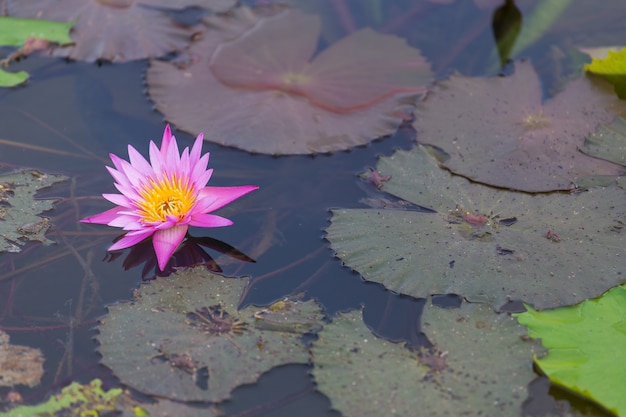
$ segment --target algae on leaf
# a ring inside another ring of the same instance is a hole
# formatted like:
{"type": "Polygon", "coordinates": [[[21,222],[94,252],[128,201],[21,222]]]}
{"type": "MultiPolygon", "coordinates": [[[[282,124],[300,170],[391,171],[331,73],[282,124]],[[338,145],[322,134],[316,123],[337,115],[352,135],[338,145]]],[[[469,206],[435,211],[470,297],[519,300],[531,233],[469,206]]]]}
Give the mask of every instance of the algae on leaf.
{"type": "Polygon", "coordinates": [[[626,288],[620,286],[609,290],[599,298],[587,300],[579,304],[540,312],[527,305],[527,312],[516,314],[519,322],[528,327],[528,335],[533,338],[541,339],[541,343],[548,351],[547,355],[534,358],[536,363],[552,382],[597,402],[619,416],[626,416],[626,396],[624,396],[624,377],[626,373],[626,288]]]}
{"type": "Polygon", "coordinates": [[[103,390],[101,379],[95,379],[85,385],[75,382],[63,388],[60,393],[53,395],[43,403],[35,405],[23,405],[10,409],[5,413],[0,413],[0,417],[29,416],[92,416],[119,415],[131,417],[164,416],[209,417],[220,416],[219,412],[211,408],[200,408],[161,399],[154,403],[142,403],[132,397],[128,391],[117,388],[103,390]]]}
{"type": "Polygon", "coordinates": [[[0,175],[0,237],[0,252],[21,252],[21,247],[28,241],[39,241],[45,244],[49,244],[53,242],[44,236],[50,225],[48,218],[39,216],[42,212],[52,209],[54,200],[39,200],[34,197],[37,191],[59,182],[65,181],[66,177],[60,175],[46,174],[33,170],[0,175]]]}
{"type": "Polygon", "coordinates": [[[433,350],[411,351],[402,344],[389,342],[374,336],[362,321],[361,312],[355,311],[339,315],[319,333],[319,339],[313,342],[313,374],[320,391],[331,399],[333,407],[349,417],[400,415],[404,416],[415,415],[416,411],[429,416],[476,416],[517,415],[526,396],[527,384],[535,377],[529,359],[534,347],[520,338],[524,329],[506,314],[497,314],[487,305],[465,303],[460,309],[442,309],[428,304],[423,314],[424,332],[434,344],[433,350]]]}
{"type": "Polygon", "coordinates": [[[308,362],[308,350],[301,340],[303,334],[321,328],[323,314],[318,304],[313,301],[286,300],[277,308],[269,310],[251,305],[240,311],[237,307],[247,280],[221,277],[201,267],[176,272],[170,278],[161,278],[141,286],[134,301],[110,306],[108,315],[102,321],[98,338],[103,363],[112,369],[122,382],[144,393],[181,401],[219,401],[229,398],[231,390],[241,385],[255,382],[261,374],[278,365],[308,362]]]}
{"type": "Polygon", "coordinates": [[[575,194],[531,194],[502,190],[474,183],[440,168],[436,160],[421,145],[409,151],[398,151],[390,157],[381,157],[376,169],[392,177],[380,189],[416,205],[433,209],[436,213],[386,209],[335,209],[326,235],[336,255],[367,280],[380,283],[392,291],[421,298],[434,294],[455,293],[471,301],[488,301],[498,308],[509,300],[522,300],[541,309],[579,302],[586,298],[598,296],[609,288],[624,282],[623,272],[626,268],[626,236],[622,230],[626,220],[625,191],[616,185],[605,188],[596,188],[575,194]]]}

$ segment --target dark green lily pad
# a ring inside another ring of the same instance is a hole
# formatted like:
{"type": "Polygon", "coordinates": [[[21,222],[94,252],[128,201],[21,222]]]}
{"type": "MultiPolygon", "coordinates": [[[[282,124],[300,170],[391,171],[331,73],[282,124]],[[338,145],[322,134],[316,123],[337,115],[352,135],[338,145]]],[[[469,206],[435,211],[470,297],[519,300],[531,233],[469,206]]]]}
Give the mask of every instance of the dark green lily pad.
{"type": "Polygon", "coordinates": [[[525,301],[540,309],[575,303],[601,294],[608,289],[625,281],[623,273],[626,268],[626,235],[623,227],[626,222],[625,192],[622,188],[615,186],[594,189],[576,194],[531,194],[501,190],[474,183],[439,168],[435,159],[419,146],[410,151],[398,151],[391,157],[381,157],[376,170],[392,178],[382,184],[382,190],[415,204],[433,209],[436,213],[383,209],[335,209],[326,235],[338,257],[368,280],[378,282],[393,291],[417,297],[426,297],[431,294],[456,293],[472,301],[488,301],[499,307],[510,299],[525,301]]]}
{"type": "Polygon", "coordinates": [[[201,267],[178,272],[168,278],[160,279],[141,286],[134,301],[110,306],[110,314],[103,319],[98,338],[103,361],[126,384],[144,393],[184,401],[220,401],[228,398],[232,389],[241,385],[255,382],[261,374],[275,366],[290,363],[308,363],[308,352],[301,340],[302,334],[321,328],[322,313],[319,306],[313,301],[286,300],[280,309],[268,309],[250,306],[238,312],[237,306],[247,280],[228,278],[213,274],[201,267]]]}
{"type": "Polygon", "coordinates": [[[527,62],[518,62],[515,68],[515,73],[509,77],[475,78],[456,74],[441,83],[438,89],[419,105],[414,125],[418,133],[418,142],[441,147],[450,157],[442,165],[454,172],[479,182],[500,187],[533,192],[571,189],[573,184],[581,177],[604,175],[617,175],[624,171],[622,167],[586,155],[578,150],[585,138],[601,124],[608,123],[618,114],[626,112],[626,103],[615,96],[610,85],[602,80],[582,77],[568,84],[566,89],[544,103],[539,80],[531,64],[527,62]]]}
{"type": "Polygon", "coordinates": [[[45,244],[54,243],[44,236],[50,225],[48,218],[39,216],[42,212],[52,209],[54,200],[39,200],[34,197],[37,191],[68,179],[60,175],[44,174],[36,170],[18,172],[0,176],[0,237],[0,252],[20,252],[23,245],[28,241],[39,241],[45,244]]]}
{"type": "Polygon", "coordinates": [[[523,328],[506,314],[496,315],[487,305],[471,305],[466,303],[459,309],[441,309],[430,305],[425,308],[423,330],[434,344],[433,351],[423,350],[419,353],[406,349],[404,345],[383,340],[373,335],[363,322],[359,310],[339,315],[319,333],[319,339],[313,343],[314,376],[319,389],[332,400],[333,407],[347,416],[367,417],[395,415],[416,415],[416,410],[424,416],[513,416],[519,414],[522,402],[526,399],[526,386],[534,377],[530,361],[534,345],[522,341],[523,328]]]}
{"type": "Polygon", "coordinates": [[[584,397],[594,400],[618,416],[626,416],[626,400],[623,383],[626,372],[626,302],[626,287],[615,287],[596,299],[587,300],[577,305],[539,312],[527,306],[528,311],[516,315],[519,322],[528,327],[528,336],[539,339],[548,352],[545,356],[535,358],[537,364],[553,383],[569,389],[584,397]]]}
{"type": "Polygon", "coordinates": [[[599,126],[597,130],[589,135],[586,139],[581,149],[585,153],[592,156],[604,159],[622,165],[626,165],[626,121],[622,116],[618,116],[609,124],[603,124],[599,126]]]}

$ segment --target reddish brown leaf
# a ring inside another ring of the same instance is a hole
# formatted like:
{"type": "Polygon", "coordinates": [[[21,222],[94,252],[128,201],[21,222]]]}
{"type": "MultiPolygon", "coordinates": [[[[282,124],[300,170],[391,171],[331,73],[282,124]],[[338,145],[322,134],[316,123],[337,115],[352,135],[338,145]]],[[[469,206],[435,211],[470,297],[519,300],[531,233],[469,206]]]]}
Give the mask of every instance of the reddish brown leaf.
{"type": "Polygon", "coordinates": [[[454,172],[480,182],[501,187],[532,192],[569,189],[579,179],[590,176],[617,175],[623,170],[619,166],[584,155],[578,149],[599,124],[610,122],[616,114],[626,111],[626,103],[617,99],[610,86],[599,80],[593,80],[583,77],[572,82],[562,91],[546,102],[542,103],[542,92],[538,78],[531,64],[527,62],[521,62],[516,65],[515,73],[508,77],[478,78],[455,75],[440,85],[419,107],[414,125],[418,133],[418,142],[438,146],[451,156],[442,165],[454,172]]]}
{"type": "Polygon", "coordinates": [[[201,41],[191,47],[187,54],[200,57],[199,61],[182,70],[170,63],[154,61],[147,75],[150,95],[167,119],[190,133],[208,132],[207,140],[256,152],[272,154],[300,154],[337,151],[368,143],[373,139],[393,133],[405,117],[412,112],[415,96],[426,89],[422,85],[430,74],[426,61],[419,57],[419,53],[397,38],[367,30],[334,45],[321,53],[311,64],[307,62],[317,44],[319,33],[319,18],[296,11],[288,11],[271,18],[257,18],[247,9],[241,8],[231,17],[211,20],[212,27],[201,41]],[[372,63],[372,57],[376,54],[393,69],[389,72],[372,63]],[[226,84],[217,79],[214,73],[218,73],[226,84]],[[421,61],[422,71],[415,71],[421,61]],[[395,94],[410,90],[410,94],[395,94]],[[351,70],[353,81],[348,81],[351,70]],[[345,54],[347,58],[334,58],[345,54]]]}

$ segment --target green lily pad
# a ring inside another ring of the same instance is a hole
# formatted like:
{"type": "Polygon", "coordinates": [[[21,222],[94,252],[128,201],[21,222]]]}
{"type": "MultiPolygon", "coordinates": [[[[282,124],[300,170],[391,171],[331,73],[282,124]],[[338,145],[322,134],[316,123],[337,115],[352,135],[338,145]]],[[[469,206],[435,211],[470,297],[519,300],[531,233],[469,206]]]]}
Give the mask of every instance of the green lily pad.
{"type": "MultiPolygon", "coordinates": [[[[21,18],[0,16],[0,45],[4,45],[22,47],[28,38],[33,38],[42,39],[62,45],[74,42],[68,33],[75,22],[64,23],[35,19],[25,19],[21,18]]],[[[0,87],[12,87],[20,84],[26,81],[29,76],[27,72],[21,71],[14,73],[8,72],[0,69],[0,87]]]]}
{"type": "Polygon", "coordinates": [[[39,200],[34,197],[37,191],[68,179],[60,175],[44,174],[35,170],[18,172],[0,176],[0,237],[0,252],[20,252],[23,245],[28,241],[39,241],[46,244],[54,243],[44,236],[50,226],[49,218],[37,216],[47,210],[52,209],[54,200],[39,200]]]}
{"type": "Polygon", "coordinates": [[[11,345],[9,342],[9,335],[0,330],[0,369],[2,369],[2,373],[0,373],[0,386],[7,387],[12,387],[21,384],[33,387],[39,384],[44,372],[43,367],[44,358],[41,350],[25,346],[11,345]]]}
{"type": "Polygon", "coordinates": [[[585,70],[603,77],[612,84],[614,85],[616,94],[622,99],[626,99],[626,48],[624,48],[619,51],[608,50],[607,52],[608,56],[603,59],[592,57],[592,63],[584,66],[585,70]]]}
{"type": "Polygon", "coordinates": [[[528,335],[533,338],[540,338],[543,346],[548,349],[547,355],[534,358],[537,364],[553,383],[567,388],[587,398],[592,399],[619,416],[626,416],[626,398],[624,394],[624,375],[626,375],[626,317],[626,287],[615,287],[598,298],[587,300],[577,305],[539,312],[527,306],[527,311],[516,315],[519,322],[528,327],[528,335]]]}
{"type": "Polygon", "coordinates": [[[597,130],[589,135],[580,150],[589,155],[607,160],[622,165],[626,165],[626,121],[622,116],[618,116],[609,124],[603,124],[599,126],[597,130]]]}
{"type": "Polygon", "coordinates": [[[32,19],[12,17],[4,17],[0,16],[0,45],[19,46],[23,45],[27,38],[33,38],[44,39],[62,45],[74,42],[69,35],[69,31],[76,22],[58,22],[36,19],[32,19]]]}
{"type": "Polygon", "coordinates": [[[376,170],[392,178],[380,188],[409,202],[438,211],[434,213],[386,209],[335,209],[326,236],[339,258],[369,281],[379,282],[392,291],[417,297],[426,297],[431,294],[456,293],[472,301],[489,301],[498,307],[511,299],[525,301],[540,309],[575,303],[601,294],[609,288],[624,282],[623,272],[626,268],[626,236],[623,232],[626,215],[624,190],[619,187],[596,188],[577,194],[530,194],[501,190],[474,183],[439,168],[435,159],[419,146],[410,151],[397,151],[393,156],[380,158],[376,170]]]}
{"type": "Polygon", "coordinates": [[[520,338],[524,329],[506,314],[494,314],[490,306],[466,303],[459,309],[443,309],[427,305],[423,315],[424,331],[434,344],[434,348],[417,353],[409,350],[402,344],[388,342],[373,335],[363,322],[359,310],[341,314],[321,331],[312,348],[314,366],[313,373],[319,390],[330,398],[334,408],[349,416],[416,415],[416,409],[421,415],[436,416],[511,416],[519,414],[522,402],[526,399],[527,384],[535,377],[529,359],[534,347],[520,338]]]}
{"type": "Polygon", "coordinates": [[[20,84],[24,82],[29,78],[29,74],[25,71],[21,71],[14,73],[8,72],[0,69],[0,87],[12,87],[20,84]]]}
{"type": "Polygon", "coordinates": [[[255,382],[261,374],[275,366],[290,363],[308,363],[308,352],[301,340],[303,334],[321,327],[322,311],[314,301],[285,300],[280,306],[268,309],[250,306],[238,312],[237,305],[248,280],[228,278],[210,273],[203,267],[176,272],[171,278],[161,279],[141,286],[134,301],[110,306],[110,314],[103,319],[98,338],[103,361],[126,384],[144,393],[184,401],[220,401],[228,398],[232,389],[241,385],[255,382]]]}
{"type": "Polygon", "coordinates": [[[568,84],[566,88],[546,102],[542,102],[542,91],[538,76],[529,62],[518,62],[515,67],[515,73],[507,77],[480,78],[454,75],[419,104],[414,124],[420,143],[439,147],[451,157],[442,164],[453,172],[479,182],[504,188],[533,192],[571,189],[573,183],[583,177],[603,175],[618,175],[624,171],[622,167],[583,154],[579,149],[585,138],[601,124],[608,123],[618,114],[626,112],[626,103],[618,99],[604,80],[582,77],[568,84]]]}

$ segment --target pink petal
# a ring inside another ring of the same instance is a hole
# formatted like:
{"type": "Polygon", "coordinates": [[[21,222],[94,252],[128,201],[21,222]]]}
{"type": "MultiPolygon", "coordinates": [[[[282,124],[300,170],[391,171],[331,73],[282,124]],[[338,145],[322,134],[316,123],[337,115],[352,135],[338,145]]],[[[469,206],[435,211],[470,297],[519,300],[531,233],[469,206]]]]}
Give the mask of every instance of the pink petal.
{"type": "Polygon", "coordinates": [[[170,140],[166,143],[162,143],[161,148],[161,154],[165,163],[165,167],[168,172],[171,172],[177,168],[180,164],[180,157],[178,145],[175,136],[171,136],[170,140]]]}
{"type": "Polygon", "coordinates": [[[172,255],[176,250],[186,235],[188,228],[186,224],[181,226],[176,226],[171,228],[160,230],[154,233],[153,240],[153,244],[157,258],[159,269],[164,270],[167,263],[172,255]]]}
{"type": "Polygon", "coordinates": [[[145,176],[149,176],[153,172],[152,168],[145,158],[133,147],[130,145],[128,145],[128,151],[130,163],[132,165],[140,172],[145,176]]]}
{"type": "MultiPolygon", "coordinates": [[[[118,216],[114,219],[110,221],[107,225],[114,227],[126,228],[129,225],[134,224],[138,222],[138,216],[134,215],[136,216],[126,214],[118,213],[118,216]]],[[[138,229],[137,228],[133,228],[131,229],[125,229],[128,230],[138,229]]]]}
{"type": "Polygon", "coordinates": [[[154,233],[154,229],[147,229],[145,230],[128,232],[125,236],[113,244],[108,250],[111,251],[123,249],[127,248],[136,244],[142,241],[149,236],[154,233]]]}
{"type": "Polygon", "coordinates": [[[204,227],[220,227],[229,226],[234,223],[230,220],[223,217],[211,214],[203,213],[199,213],[192,216],[189,225],[193,226],[204,227]]]}
{"type": "Polygon", "coordinates": [[[117,170],[117,169],[107,166],[105,167],[109,172],[110,174],[114,179],[116,183],[124,185],[130,185],[130,183],[124,173],[117,170]]]}
{"type": "Polygon", "coordinates": [[[162,178],[164,171],[164,161],[160,151],[156,145],[152,140],[149,146],[149,151],[150,163],[152,167],[154,172],[159,179],[162,178]]]}
{"type": "MultiPolygon", "coordinates": [[[[190,159],[192,163],[193,164],[194,164],[200,159],[201,155],[203,140],[203,133],[200,133],[197,137],[194,143],[190,153],[190,159]]],[[[209,152],[206,154],[208,159],[209,152]]]]}
{"type": "Polygon", "coordinates": [[[220,208],[250,192],[260,188],[257,186],[253,186],[247,185],[245,186],[221,187],[216,187],[208,186],[203,189],[198,197],[199,200],[197,205],[194,209],[194,213],[206,213],[211,212],[220,208]]]}
{"type": "MultiPolygon", "coordinates": [[[[190,175],[192,179],[198,178],[206,172],[209,159],[209,153],[203,155],[200,159],[193,164],[190,175]]],[[[198,180],[197,184],[202,187],[207,184],[206,182],[202,183],[198,180]]],[[[206,181],[210,178],[210,174],[206,181]]],[[[207,171],[212,172],[212,169],[207,171]]]]}
{"type": "Polygon", "coordinates": [[[103,194],[102,196],[109,201],[119,206],[126,207],[132,207],[132,203],[129,198],[123,195],[119,194],[103,194]]]}
{"type": "Polygon", "coordinates": [[[114,166],[118,171],[123,172],[122,163],[123,159],[114,154],[110,153],[109,156],[114,165],[114,166]]]}
{"type": "Polygon", "coordinates": [[[80,220],[80,222],[86,223],[103,224],[108,224],[116,219],[120,215],[120,211],[124,209],[121,207],[116,207],[106,211],[80,220]]]}
{"type": "Polygon", "coordinates": [[[189,178],[192,178],[195,185],[196,189],[202,190],[206,185],[211,177],[214,169],[210,169],[205,171],[200,171],[197,175],[193,175],[189,178]]]}
{"type": "Polygon", "coordinates": [[[125,196],[129,198],[130,200],[134,201],[138,201],[142,199],[135,189],[135,188],[129,185],[123,185],[116,183],[115,182],[115,187],[125,196]]]}

